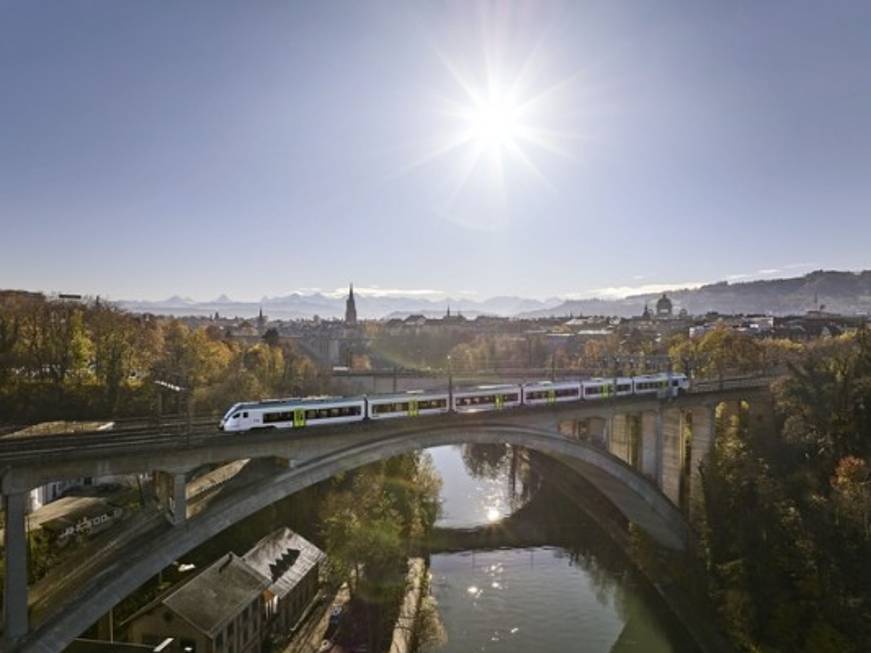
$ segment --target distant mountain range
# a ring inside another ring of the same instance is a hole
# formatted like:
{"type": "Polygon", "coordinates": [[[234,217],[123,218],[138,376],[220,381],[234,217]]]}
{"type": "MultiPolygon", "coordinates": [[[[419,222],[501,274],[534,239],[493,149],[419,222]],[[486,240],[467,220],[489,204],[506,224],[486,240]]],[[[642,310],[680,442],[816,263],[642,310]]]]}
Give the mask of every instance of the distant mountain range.
{"type": "MultiPolygon", "coordinates": [[[[676,289],[667,293],[672,302],[675,314],[683,308],[692,316],[714,311],[726,314],[766,314],[777,315],[798,314],[821,308],[827,311],[846,314],[871,314],[871,270],[859,272],[829,271],[819,270],[800,277],[732,283],[719,282],[692,289],[676,289]]],[[[541,317],[565,315],[617,315],[625,317],[641,314],[646,304],[653,310],[659,294],[640,294],[613,301],[592,299],[566,301],[554,307],[522,313],[519,317],[541,317]]]]}
{"type": "MultiPolygon", "coordinates": [[[[676,312],[684,308],[691,314],[703,314],[713,310],[722,313],[759,313],[779,315],[801,313],[824,306],[828,311],[850,314],[871,314],[871,270],[859,272],[827,271],[820,270],[801,277],[735,283],[719,282],[692,289],[677,289],[668,292],[676,312]]],[[[443,315],[449,304],[452,311],[471,317],[482,314],[524,317],[539,317],[576,315],[640,315],[646,304],[653,309],[659,294],[639,294],[616,300],[596,299],[569,300],[551,299],[543,301],[510,296],[495,297],[480,301],[465,299],[434,300],[417,297],[382,297],[357,295],[356,302],[359,317],[369,319],[406,316],[410,314],[443,315]]],[[[261,309],[271,319],[325,318],[339,318],[344,315],[345,297],[294,293],[283,297],[264,298],[259,302],[235,301],[223,294],[213,301],[199,302],[177,296],[161,301],[119,301],[120,305],[131,311],[173,315],[211,315],[216,312],[225,317],[255,317],[261,309]]]]}
{"type": "MultiPolygon", "coordinates": [[[[290,319],[311,318],[316,315],[326,319],[344,317],[346,297],[332,297],[318,293],[312,294],[294,293],[283,297],[264,298],[258,302],[235,301],[223,294],[213,301],[199,302],[177,296],[158,301],[123,300],[116,303],[133,312],[186,316],[207,316],[217,313],[225,317],[256,317],[261,308],[268,317],[274,319],[290,319]]],[[[444,315],[449,305],[453,313],[462,313],[468,317],[484,314],[509,316],[524,312],[543,310],[557,305],[562,301],[558,298],[545,301],[515,297],[495,297],[480,301],[465,299],[432,300],[427,298],[394,296],[385,297],[356,294],[355,298],[358,316],[367,319],[376,319],[388,317],[403,317],[413,314],[423,314],[429,317],[444,315]]]]}

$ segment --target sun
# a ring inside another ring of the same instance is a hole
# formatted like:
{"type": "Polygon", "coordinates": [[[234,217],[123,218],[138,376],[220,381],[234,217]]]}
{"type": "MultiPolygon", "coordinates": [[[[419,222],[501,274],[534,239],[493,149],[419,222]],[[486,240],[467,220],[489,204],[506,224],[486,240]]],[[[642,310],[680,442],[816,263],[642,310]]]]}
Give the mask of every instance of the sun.
{"type": "MultiPolygon", "coordinates": [[[[476,178],[483,188],[499,190],[496,196],[505,199],[514,182],[522,179],[521,172],[533,178],[549,190],[554,189],[537,162],[542,152],[565,157],[566,153],[562,146],[575,137],[549,123],[556,112],[554,98],[565,85],[564,81],[550,83],[535,78],[533,63],[527,62],[517,70],[502,69],[491,63],[475,74],[456,66],[446,55],[441,60],[453,83],[451,95],[435,94],[435,109],[441,120],[440,138],[414,165],[420,165],[441,157],[452,156],[455,160],[447,197],[450,204],[476,178]]],[[[495,61],[500,57],[488,57],[495,61]]]]}
{"type": "Polygon", "coordinates": [[[490,18],[484,17],[485,24],[467,44],[451,39],[450,50],[434,44],[433,51],[437,60],[432,80],[422,87],[418,114],[422,120],[408,149],[413,157],[398,174],[427,170],[436,173],[431,184],[437,213],[451,221],[480,231],[500,231],[520,215],[518,198],[554,198],[567,165],[575,165],[585,135],[577,130],[584,115],[590,108],[587,77],[578,67],[567,68],[565,58],[557,57],[546,47],[547,39],[542,35],[530,35],[529,44],[507,38],[504,25],[488,26],[490,18]]]}
{"type": "Polygon", "coordinates": [[[519,108],[509,97],[499,92],[482,99],[476,97],[468,111],[467,119],[471,138],[483,149],[488,150],[516,147],[517,141],[521,136],[522,128],[520,123],[519,108]]]}

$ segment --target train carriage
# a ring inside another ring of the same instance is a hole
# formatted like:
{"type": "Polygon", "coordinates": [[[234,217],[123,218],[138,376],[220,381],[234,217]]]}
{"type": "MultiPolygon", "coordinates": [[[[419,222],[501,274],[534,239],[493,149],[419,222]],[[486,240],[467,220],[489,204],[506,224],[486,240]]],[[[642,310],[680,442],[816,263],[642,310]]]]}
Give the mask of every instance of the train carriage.
{"type": "Polygon", "coordinates": [[[508,384],[485,385],[454,391],[453,396],[453,410],[458,413],[470,413],[499,410],[517,407],[522,405],[522,389],[520,385],[508,384]]]}
{"type": "Polygon", "coordinates": [[[581,383],[582,387],[584,400],[594,400],[632,395],[633,391],[633,383],[631,377],[617,377],[615,378],[594,378],[586,380],[581,383]]]}
{"type": "Polygon", "coordinates": [[[341,397],[316,397],[294,399],[274,400],[237,404],[232,407],[221,421],[219,428],[225,431],[242,431],[271,428],[279,429],[298,428],[308,426],[357,422],[363,421],[366,416],[366,400],[362,397],[345,398],[341,397]]]}
{"type": "Polygon", "coordinates": [[[484,385],[452,391],[411,391],[403,393],[365,397],[318,397],[296,398],[234,404],[219,423],[219,430],[237,432],[268,428],[291,429],[323,424],[337,424],[449,413],[472,413],[514,408],[523,405],[534,406],[576,401],[585,401],[637,395],[673,396],[689,389],[689,381],[686,375],[661,373],[634,377],[593,378],[580,381],[537,381],[522,385],[512,384],[484,385]]]}
{"type": "Polygon", "coordinates": [[[634,392],[636,395],[653,394],[670,394],[677,395],[689,388],[689,382],[686,374],[678,374],[659,373],[633,377],[634,392]]]}
{"type": "Polygon", "coordinates": [[[450,399],[447,391],[439,392],[410,391],[405,393],[386,395],[371,396],[367,398],[367,415],[369,419],[376,420],[441,414],[450,412],[450,399]]]}
{"type": "Polygon", "coordinates": [[[558,382],[546,381],[539,381],[523,384],[523,405],[550,405],[563,402],[579,401],[581,397],[581,383],[577,381],[562,381],[558,382]]]}

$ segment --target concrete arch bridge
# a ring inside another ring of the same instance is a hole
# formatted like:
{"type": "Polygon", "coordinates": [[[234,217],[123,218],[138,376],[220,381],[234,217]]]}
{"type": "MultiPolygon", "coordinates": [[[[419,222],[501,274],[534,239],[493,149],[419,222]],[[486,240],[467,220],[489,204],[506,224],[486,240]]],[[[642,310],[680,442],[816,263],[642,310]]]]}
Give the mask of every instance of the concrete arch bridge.
{"type": "Polygon", "coordinates": [[[681,550],[690,536],[685,516],[690,496],[698,489],[697,466],[710,448],[723,417],[744,414],[759,420],[770,414],[767,381],[695,393],[675,399],[638,398],[576,403],[473,415],[454,415],[307,429],[301,432],[265,432],[241,435],[220,434],[211,429],[194,430],[183,437],[154,428],[130,433],[84,434],[59,438],[27,438],[8,450],[0,447],[5,528],[4,638],[7,650],[58,651],[107,613],[120,600],[190,550],[248,516],[304,488],[356,467],[411,451],[452,444],[511,444],[564,459],[631,521],[664,546],[681,550]],[[163,514],[141,519],[97,554],[62,578],[49,576],[27,590],[25,512],[27,493],[36,486],[57,479],[151,473],[163,514]],[[189,493],[188,476],[193,469],[237,459],[277,458],[285,463],[282,470],[220,496],[204,508],[189,493]]]}

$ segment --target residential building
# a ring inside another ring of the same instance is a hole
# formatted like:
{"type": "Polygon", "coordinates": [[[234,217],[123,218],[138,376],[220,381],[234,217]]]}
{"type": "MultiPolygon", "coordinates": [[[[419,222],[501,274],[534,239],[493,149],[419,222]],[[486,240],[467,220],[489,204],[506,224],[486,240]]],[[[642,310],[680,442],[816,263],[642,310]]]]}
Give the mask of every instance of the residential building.
{"type": "Polygon", "coordinates": [[[177,638],[186,653],[261,653],[262,639],[263,592],[271,585],[270,579],[256,571],[237,555],[228,553],[191,580],[141,609],[129,621],[129,638],[135,643],[156,644],[169,637],[177,638]]]}
{"type": "Polygon", "coordinates": [[[242,557],[230,553],[224,556],[186,583],[171,590],[134,614],[128,621],[129,638],[135,643],[152,645],[171,637],[180,642],[181,650],[191,653],[259,653],[270,635],[281,639],[290,632],[307,610],[319,589],[320,567],[326,555],[304,538],[287,528],[280,528],[263,538],[242,557]]]}
{"type": "Polygon", "coordinates": [[[242,559],[257,572],[271,580],[265,592],[263,603],[264,607],[265,631],[281,636],[286,634],[294,627],[311,603],[319,589],[320,566],[326,555],[308,540],[287,528],[281,528],[262,538],[242,559]]]}

